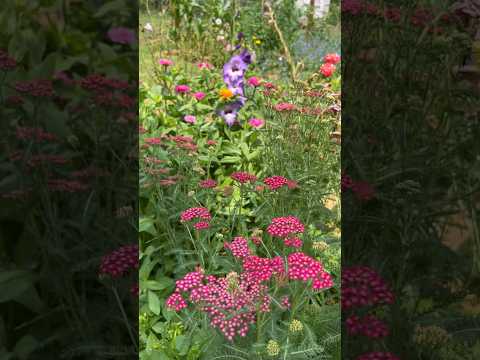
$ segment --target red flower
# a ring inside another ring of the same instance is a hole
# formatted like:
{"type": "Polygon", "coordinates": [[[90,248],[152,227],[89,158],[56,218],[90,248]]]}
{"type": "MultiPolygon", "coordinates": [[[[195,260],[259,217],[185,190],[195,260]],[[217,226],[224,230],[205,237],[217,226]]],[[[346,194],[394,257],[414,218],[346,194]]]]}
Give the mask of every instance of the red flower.
{"type": "Polygon", "coordinates": [[[321,74],[325,77],[331,77],[335,71],[336,70],[336,66],[330,63],[326,63],[322,65],[319,70],[321,74]]]}

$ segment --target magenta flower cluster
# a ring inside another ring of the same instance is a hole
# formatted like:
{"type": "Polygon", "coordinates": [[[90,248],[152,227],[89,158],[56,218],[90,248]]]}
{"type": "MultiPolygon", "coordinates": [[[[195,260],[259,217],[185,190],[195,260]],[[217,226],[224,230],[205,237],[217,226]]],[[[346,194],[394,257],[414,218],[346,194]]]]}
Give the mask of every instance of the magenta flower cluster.
{"type": "Polygon", "coordinates": [[[114,278],[117,278],[123,276],[133,269],[138,269],[139,265],[139,249],[138,245],[134,244],[135,245],[126,245],[119,248],[108,254],[103,257],[101,262],[99,271],[100,275],[108,275],[114,278]]]}
{"type": "Polygon", "coordinates": [[[211,220],[211,216],[207,208],[201,207],[197,207],[193,208],[190,208],[182,212],[179,220],[183,223],[191,221],[195,219],[199,219],[199,221],[194,224],[194,228],[198,230],[205,229],[209,227],[209,221],[211,220]]]}
{"type": "MultiPolygon", "coordinates": [[[[350,312],[346,316],[345,326],[349,335],[356,336],[363,336],[374,340],[384,338],[389,335],[389,330],[387,325],[375,315],[370,313],[365,313],[362,309],[362,314],[358,315],[350,311],[365,308],[369,309],[376,306],[394,303],[394,296],[384,280],[379,275],[375,270],[365,266],[356,266],[343,269],[341,283],[342,294],[341,299],[342,310],[350,312]]],[[[392,359],[398,359],[396,356],[388,352],[372,352],[358,356],[356,360],[376,359],[381,360],[392,359]]]]}
{"type": "Polygon", "coordinates": [[[371,268],[363,266],[356,267],[352,267],[342,270],[341,289],[342,287],[342,309],[349,309],[358,307],[371,306],[385,304],[392,304],[394,301],[394,296],[383,279],[371,268]]]}

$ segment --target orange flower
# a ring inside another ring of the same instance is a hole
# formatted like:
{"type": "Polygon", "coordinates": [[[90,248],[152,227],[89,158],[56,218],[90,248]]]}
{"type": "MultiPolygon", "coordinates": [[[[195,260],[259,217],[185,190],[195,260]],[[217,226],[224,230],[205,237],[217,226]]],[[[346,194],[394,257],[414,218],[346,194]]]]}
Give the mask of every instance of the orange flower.
{"type": "Polygon", "coordinates": [[[233,92],[229,89],[224,88],[220,90],[219,93],[220,98],[224,99],[222,100],[227,100],[233,97],[233,92]]]}

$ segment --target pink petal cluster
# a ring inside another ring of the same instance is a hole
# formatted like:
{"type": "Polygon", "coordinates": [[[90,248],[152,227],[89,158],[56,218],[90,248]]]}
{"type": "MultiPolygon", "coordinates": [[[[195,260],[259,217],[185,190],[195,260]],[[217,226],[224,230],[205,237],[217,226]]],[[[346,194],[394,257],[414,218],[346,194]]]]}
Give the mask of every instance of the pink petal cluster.
{"type": "Polygon", "coordinates": [[[336,70],[336,66],[330,63],[326,63],[322,64],[319,70],[321,74],[325,77],[331,77],[335,71],[336,70]]]}
{"type": "Polygon", "coordinates": [[[250,182],[254,182],[258,179],[257,178],[255,175],[245,172],[234,172],[230,177],[234,180],[239,182],[243,184],[244,183],[250,182]]]}
{"type": "Polygon", "coordinates": [[[296,109],[296,107],[294,104],[286,103],[279,103],[275,105],[274,108],[276,111],[283,112],[292,111],[296,109]]]}
{"type": "Polygon", "coordinates": [[[360,355],[354,360],[399,360],[401,359],[392,353],[388,352],[382,352],[376,351],[378,352],[372,352],[360,355]]]}
{"type": "Polygon", "coordinates": [[[250,251],[248,247],[248,243],[246,238],[239,236],[235,237],[231,243],[226,243],[225,242],[224,247],[232,252],[233,256],[237,258],[244,258],[250,255],[250,251]]]}
{"type": "Polygon", "coordinates": [[[285,246],[290,247],[297,248],[301,248],[303,244],[303,241],[299,238],[295,237],[291,238],[288,238],[288,237],[284,239],[284,242],[285,246]]]}
{"type": "Polygon", "coordinates": [[[54,93],[52,82],[49,80],[45,80],[39,79],[41,80],[31,80],[19,81],[15,83],[15,90],[21,93],[29,95],[35,97],[53,97],[54,93]]]}
{"type": "Polygon", "coordinates": [[[178,85],[175,87],[175,91],[178,93],[186,93],[190,92],[191,89],[190,88],[188,85],[178,85]]]}
{"type": "Polygon", "coordinates": [[[190,221],[194,219],[200,219],[200,221],[193,225],[196,230],[205,229],[209,227],[209,221],[211,220],[211,216],[207,208],[201,207],[196,207],[194,208],[190,208],[182,212],[180,219],[182,223],[190,221]]]}
{"type": "Polygon", "coordinates": [[[283,258],[279,256],[272,259],[268,258],[264,258],[253,255],[245,257],[243,261],[243,268],[244,272],[254,279],[259,282],[267,281],[275,274],[284,274],[284,269],[283,258]]]}
{"type": "Polygon", "coordinates": [[[204,99],[206,95],[204,92],[196,92],[192,95],[194,96],[196,100],[200,101],[204,99]]]}
{"type": "Polygon", "coordinates": [[[262,119],[257,118],[253,118],[248,121],[249,125],[255,128],[261,128],[265,123],[266,122],[262,119]]]}
{"type": "Polygon", "coordinates": [[[373,315],[367,315],[363,317],[360,317],[356,315],[351,315],[346,321],[347,329],[350,335],[362,335],[370,338],[375,339],[383,338],[389,335],[389,330],[386,324],[382,321],[373,315]]]}
{"type": "Polygon", "coordinates": [[[192,115],[185,115],[184,117],[184,121],[188,123],[193,124],[196,122],[196,117],[192,115]]]}
{"type": "Polygon", "coordinates": [[[299,219],[294,216],[288,216],[282,217],[273,218],[270,225],[267,227],[267,231],[271,236],[275,237],[284,238],[290,235],[304,232],[304,226],[299,219]]]}
{"type": "Polygon", "coordinates": [[[138,269],[139,265],[139,250],[138,245],[134,244],[135,245],[126,245],[119,248],[111,253],[104,256],[101,262],[99,271],[100,275],[109,275],[115,278],[121,277],[126,274],[129,270],[134,269],[138,269]]]}
{"type": "Polygon", "coordinates": [[[173,65],[173,61],[169,59],[163,59],[163,58],[158,60],[158,64],[166,67],[173,65]]]}
{"type": "Polygon", "coordinates": [[[368,267],[361,266],[342,269],[342,278],[341,283],[342,295],[341,300],[343,309],[384,304],[392,304],[394,301],[394,296],[383,279],[379,276],[377,272],[368,267]]]}
{"type": "Polygon", "coordinates": [[[217,185],[217,181],[216,181],[212,179],[206,179],[199,182],[199,186],[202,188],[215,188],[217,185]]]}
{"type": "Polygon", "coordinates": [[[288,260],[288,277],[293,280],[309,281],[309,279],[313,279],[317,277],[317,275],[323,272],[323,268],[322,264],[318,261],[301,252],[291,253],[287,258],[288,260]]]}
{"type": "Polygon", "coordinates": [[[169,297],[166,301],[166,306],[171,309],[177,312],[180,311],[188,306],[186,302],[180,293],[174,293],[169,296],[169,297]]]}
{"type": "Polygon", "coordinates": [[[247,83],[251,86],[256,87],[260,86],[261,82],[260,81],[257,77],[250,77],[247,81],[247,83]]]}
{"type": "Polygon", "coordinates": [[[245,337],[251,324],[255,323],[256,310],[259,305],[265,307],[265,299],[266,287],[255,280],[247,274],[242,274],[238,275],[233,284],[228,277],[217,278],[214,276],[208,276],[187,274],[188,279],[182,279],[174,292],[167,300],[166,304],[169,308],[179,311],[186,307],[187,303],[180,292],[189,293],[189,301],[196,305],[200,311],[204,312],[209,316],[210,320],[211,326],[220,330],[228,340],[232,341],[235,336],[245,337]]]}
{"type": "Polygon", "coordinates": [[[328,53],[330,54],[326,54],[323,60],[325,64],[326,63],[335,64],[339,63],[341,58],[340,55],[339,55],[335,53],[328,53]]]}
{"type": "Polygon", "coordinates": [[[283,308],[287,309],[291,307],[291,302],[290,304],[289,298],[288,296],[284,296],[281,300],[281,302],[280,302],[283,308]]]}
{"type": "Polygon", "coordinates": [[[268,186],[270,190],[275,190],[280,188],[286,185],[288,185],[289,181],[288,179],[282,176],[275,175],[270,177],[265,178],[263,182],[268,186]]]}
{"type": "Polygon", "coordinates": [[[193,227],[197,230],[203,230],[209,228],[210,226],[209,222],[205,221],[200,221],[196,223],[195,223],[193,227]]]}

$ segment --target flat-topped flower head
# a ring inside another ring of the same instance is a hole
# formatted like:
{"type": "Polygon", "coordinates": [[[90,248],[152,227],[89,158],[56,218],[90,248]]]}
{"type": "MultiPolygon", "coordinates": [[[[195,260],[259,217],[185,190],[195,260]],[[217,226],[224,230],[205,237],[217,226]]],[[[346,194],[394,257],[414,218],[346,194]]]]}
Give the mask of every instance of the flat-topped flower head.
{"type": "Polygon", "coordinates": [[[138,253],[139,249],[137,243],[132,245],[127,245],[123,246],[104,256],[102,259],[99,271],[100,275],[109,275],[114,278],[117,278],[125,275],[129,271],[133,269],[138,269],[139,265],[139,258],[138,253]]]}
{"type": "Polygon", "coordinates": [[[247,172],[234,172],[230,177],[234,180],[242,184],[250,182],[255,182],[257,179],[258,178],[254,175],[247,172]]]}
{"type": "Polygon", "coordinates": [[[275,237],[284,238],[294,234],[303,233],[305,229],[304,225],[303,225],[299,219],[294,216],[288,216],[282,217],[273,218],[270,225],[267,227],[267,231],[271,236],[275,237]]]}
{"type": "Polygon", "coordinates": [[[212,179],[206,179],[199,182],[199,186],[202,188],[214,188],[218,185],[217,181],[216,181],[212,179]]]}
{"type": "Polygon", "coordinates": [[[185,222],[190,221],[194,219],[209,220],[211,219],[211,216],[207,208],[201,207],[196,207],[194,208],[190,208],[182,212],[180,219],[181,222],[185,222]]]}
{"type": "Polygon", "coordinates": [[[274,106],[274,108],[275,110],[281,112],[286,112],[291,111],[296,109],[296,107],[294,104],[286,103],[279,103],[274,106]]]}
{"type": "Polygon", "coordinates": [[[233,256],[239,258],[244,258],[250,255],[250,251],[248,247],[248,243],[246,238],[239,236],[235,237],[231,243],[226,243],[225,242],[224,247],[232,252],[233,256]]]}
{"type": "Polygon", "coordinates": [[[288,237],[284,239],[284,242],[285,246],[290,247],[297,248],[301,248],[303,244],[303,241],[299,238],[295,237],[291,238],[288,238],[288,237]]]}
{"type": "Polygon", "coordinates": [[[263,182],[268,186],[270,190],[276,190],[288,184],[288,179],[282,176],[278,176],[276,175],[274,176],[273,176],[265,178],[263,182]]]}
{"type": "Polygon", "coordinates": [[[378,274],[376,271],[368,267],[362,266],[344,268],[342,271],[342,278],[341,283],[342,295],[341,300],[343,309],[347,309],[351,308],[369,306],[384,304],[390,304],[394,302],[394,296],[385,282],[378,274]]]}
{"type": "Polygon", "coordinates": [[[175,311],[178,312],[187,307],[188,306],[185,300],[180,293],[172,293],[166,301],[166,307],[170,309],[175,311]]]}

